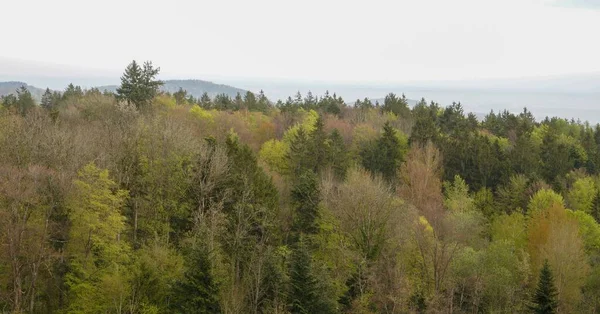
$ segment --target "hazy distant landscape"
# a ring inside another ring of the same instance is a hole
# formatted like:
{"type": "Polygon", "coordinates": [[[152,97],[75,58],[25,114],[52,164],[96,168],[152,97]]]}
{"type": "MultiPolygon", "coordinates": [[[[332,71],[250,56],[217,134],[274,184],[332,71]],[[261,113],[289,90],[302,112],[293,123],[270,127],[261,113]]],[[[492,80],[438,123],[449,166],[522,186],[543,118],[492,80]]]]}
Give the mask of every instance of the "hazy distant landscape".
{"type": "MultiPolygon", "coordinates": [[[[223,78],[214,82],[198,79],[167,79],[161,90],[175,92],[181,87],[195,97],[200,97],[205,91],[212,97],[222,92],[234,98],[239,91],[242,95],[248,90],[257,93],[261,90],[274,102],[295,95],[299,90],[303,95],[310,91],[316,95],[322,95],[327,91],[343,97],[347,104],[353,104],[356,99],[367,97],[373,100],[382,100],[387,93],[405,94],[411,101],[411,105],[422,98],[444,105],[460,102],[467,111],[483,116],[492,110],[497,111],[508,110],[516,114],[526,107],[532,111],[537,119],[554,116],[596,123],[600,122],[600,74],[584,74],[567,76],[463,81],[428,81],[394,84],[314,82],[267,79],[251,80],[247,79],[223,78]]],[[[28,76],[14,75],[0,67],[0,96],[14,91],[16,84],[1,81],[15,76],[30,86],[34,95],[38,100],[46,87],[57,90],[63,90],[70,82],[87,88],[96,87],[103,90],[115,91],[117,85],[97,84],[109,81],[117,82],[119,78],[72,77],[56,78],[40,76],[49,70],[32,63],[28,76]]]]}

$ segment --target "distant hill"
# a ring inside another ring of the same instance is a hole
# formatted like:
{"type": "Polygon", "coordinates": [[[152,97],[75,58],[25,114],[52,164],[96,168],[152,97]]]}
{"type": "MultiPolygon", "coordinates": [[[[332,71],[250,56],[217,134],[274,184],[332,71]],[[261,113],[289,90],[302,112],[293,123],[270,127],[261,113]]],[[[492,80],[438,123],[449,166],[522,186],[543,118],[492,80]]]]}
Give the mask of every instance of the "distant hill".
{"type": "Polygon", "coordinates": [[[0,96],[3,96],[11,94],[16,94],[16,90],[22,86],[25,86],[30,92],[36,101],[40,101],[43,94],[44,94],[45,90],[34,86],[28,85],[27,83],[16,81],[9,81],[7,82],[0,82],[0,96]]]}
{"type": "MultiPolygon", "coordinates": [[[[235,97],[238,92],[243,95],[248,91],[227,85],[213,83],[208,81],[198,80],[166,80],[164,85],[161,88],[162,91],[173,93],[182,88],[198,99],[205,91],[212,99],[218,94],[224,93],[231,97],[235,97]]],[[[15,94],[17,89],[24,85],[31,93],[33,97],[39,102],[46,89],[35,87],[24,82],[14,81],[8,81],[6,82],[0,82],[0,96],[11,94],[15,94]]],[[[106,85],[96,87],[102,91],[107,90],[113,92],[117,90],[117,85],[106,85]]]]}
{"type": "MultiPolygon", "coordinates": [[[[238,92],[243,95],[248,91],[227,85],[213,83],[208,81],[198,80],[166,80],[161,88],[162,91],[173,93],[177,91],[181,88],[187,91],[191,95],[197,98],[201,96],[205,91],[212,98],[218,94],[224,93],[234,98],[238,92]]],[[[116,85],[98,86],[98,88],[102,91],[106,90],[115,92],[117,87],[116,85]]]]}

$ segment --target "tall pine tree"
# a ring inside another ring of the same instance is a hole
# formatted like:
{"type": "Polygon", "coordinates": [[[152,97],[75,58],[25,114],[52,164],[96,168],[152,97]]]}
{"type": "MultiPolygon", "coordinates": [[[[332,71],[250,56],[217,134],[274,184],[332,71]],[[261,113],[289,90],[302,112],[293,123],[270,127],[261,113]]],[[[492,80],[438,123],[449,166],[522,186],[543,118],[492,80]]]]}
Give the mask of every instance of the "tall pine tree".
{"type": "Polygon", "coordinates": [[[554,284],[554,279],[547,259],[545,261],[540,273],[540,277],[536,291],[533,300],[533,305],[530,307],[533,313],[540,314],[552,314],[557,312],[558,303],[557,300],[557,292],[556,288],[554,284]]]}
{"type": "Polygon", "coordinates": [[[147,108],[152,100],[158,92],[159,88],[163,83],[162,81],[155,79],[161,68],[154,68],[152,62],[146,61],[141,68],[135,60],[129,64],[121,78],[121,85],[117,89],[117,98],[126,101],[131,104],[134,104],[138,109],[147,108]]]}

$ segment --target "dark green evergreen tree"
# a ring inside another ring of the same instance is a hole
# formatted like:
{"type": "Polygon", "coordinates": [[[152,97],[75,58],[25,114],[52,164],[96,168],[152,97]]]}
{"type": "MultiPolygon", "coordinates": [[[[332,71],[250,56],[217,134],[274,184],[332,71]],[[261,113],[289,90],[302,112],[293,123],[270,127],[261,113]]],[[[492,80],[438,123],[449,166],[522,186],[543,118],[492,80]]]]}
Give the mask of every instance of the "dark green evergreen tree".
{"type": "Polygon", "coordinates": [[[305,171],[296,178],[291,192],[292,200],[295,207],[295,215],[293,224],[293,228],[296,234],[312,234],[317,233],[318,229],[319,205],[321,198],[319,185],[317,176],[312,171],[305,171]]]}
{"type": "Polygon", "coordinates": [[[540,314],[552,314],[557,312],[558,305],[557,298],[558,294],[554,283],[554,279],[547,259],[544,264],[541,270],[539,280],[533,299],[532,304],[530,308],[533,313],[540,314]]]}
{"type": "Polygon", "coordinates": [[[174,96],[177,105],[182,105],[186,104],[187,100],[187,91],[180,87],[178,91],[174,93],[173,94],[173,98],[174,96]]]}
{"type": "Polygon", "coordinates": [[[200,102],[200,106],[206,109],[208,109],[212,108],[212,101],[207,92],[204,92],[201,96],[199,102],[200,102]]]}
{"type": "Polygon", "coordinates": [[[332,169],[337,179],[343,180],[346,176],[347,171],[350,165],[350,160],[346,146],[340,132],[335,128],[329,136],[328,143],[328,150],[327,163],[332,169]]]}
{"type": "Polygon", "coordinates": [[[301,236],[292,253],[290,275],[290,290],[288,296],[289,309],[291,313],[298,314],[309,314],[318,313],[326,314],[335,312],[335,307],[328,299],[328,294],[321,279],[315,275],[313,268],[313,261],[309,250],[303,238],[301,236]]]}
{"type": "Polygon", "coordinates": [[[219,288],[211,272],[211,263],[208,252],[205,248],[195,248],[188,255],[185,263],[187,268],[184,274],[184,278],[176,282],[173,289],[172,300],[170,304],[173,313],[221,313],[218,294],[219,288]]]}
{"type": "Polygon", "coordinates": [[[374,174],[381,174],[388,182],[392,182],[395,180],[398,168],[403,160],[403,155],[399,140],[395,133],[397,132],[387,121],[383,128],[383,134],[377,140],[361,150],[360,155],[362,160],[362,164],[364,168],[370,171],[374,174]]]}
{"type": "Polygon", "coordinates": [[[49,110],[53,108],[54,107],[54,103],[53,94],[50,90],[51,89],[47,88],[42,96],[40,106],[41,104],[41,107],[47,110],[49,110]]]}
{"type": "Polygon", "coordinates": [[[267,112],[270,107],[271,107],[270,103],[268,99],[265,95],[263,90],[262,89],[259,93],[256,107],[255,111],[267,112]]]}
{"type": "Polygon", "coordinates": [[[327,139],[327,136],[324,130],[324,120],[320,114],[315,124],[315,129],[311,132],[310,137],[309,149],[308,156],[310,159],[311,168],[315,173],[319,173],[322,169],[325,164],[328,153],[328,148],[326,143],[327,139]]]}
{"type": "Polygon", "coordinates": [[[154,68],[152,62],[146,61],[141,68],[135,60],[127,66],[121,80],[121,84],[117,89],[117,99],[126,101],[131,104],[133,104],[139,109],[147,108],[150,104],[151,100],[157,95],[159,88],[163,83],[162,81],[155,79],[161,68],[154,68]]]}
{"type": "Polygon", "coordinates": [[[64,100],[69,99],[77,99],[82,98],[84,94],[82,89],[79,85],[75,86],[74,84],[70,83],[67,87],[62,95],[62,99],[64,100]]]}
{"type": "Polygon", "coordinates": [[[289,150],[286,156],[289,174],[293,176],[297,176],[307,171],[314,171],[315,166],[311,155],[310,157],[311,149],[311,142],[307,133],[303,128],[299,128],[298,131],[291,140],[289,150]]]}
{"type": "Polygon", "coordinates": [[[244,101],[243,99],[244,107],[250,111],[261,111],[258,106],[257,100],[255,94],[249,91],[244,95],[244,101]]]}
{"type": "Polygon", "coordinates": [[[35,107],[35,102],[31,94],[28,89],[24,86],[21,86],[20,88],[16,90],[17,96],[16,108],[15,108],[19,114],[24,115],[30,110],[35,107]]]}
{"type": "Polygon", "coordinates": [[[410,110],[408,106],[408,102],[404,94],[400,97],[397,97],[394,93],[390,93],[385,97],[384,102],[382,109],[384,111],[391,112],[395,114],[400,117],[407,118],[410,116],[410,110]]]}
{"type": "Polygon", "coordinates": [[[439,105],[433,102],[428,107],[424,99],[423,99],[412,109],[412,114],[414,121],[409,142],[412,144],[424,145],[429,141],[436,142],[439,135],[438,119],[437,115],[439,110],[439,105]]]}
{"type": "Polygon", "coordinates": [[[218,110],[231,110],[235,109],[234,102],[229,95],[223,93],[215,95],[214,100],[213,99],[214,108],[218,110]]]}
{"type": "Polygon", "coordinates": [[[244,100],[239,92],[237,92],[235,97],[233,101],[233,109],[235,110],[239,110],[243,109],[245,104],[244,101],[244,100]]]}

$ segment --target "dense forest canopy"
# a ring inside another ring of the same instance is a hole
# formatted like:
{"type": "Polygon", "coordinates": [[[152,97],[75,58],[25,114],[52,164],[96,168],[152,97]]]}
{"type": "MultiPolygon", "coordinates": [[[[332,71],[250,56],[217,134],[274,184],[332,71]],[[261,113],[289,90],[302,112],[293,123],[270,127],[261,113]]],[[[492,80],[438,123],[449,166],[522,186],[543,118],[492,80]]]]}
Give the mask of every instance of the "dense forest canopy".
{"type": "Polygon", "coordinates": [[[598,313],[600,304],[600,126],[551,117],[537,122],[526,108],[518,115],[507,111],[489,113],[482,121],[464,112],[459,102],[447,107],[423,100],[411,107],[404,96],[389,94],[381,104],[363,98],[350,107],[336,93],[296,95],[274,103],[261,93],[191,97],[185,89],[162,93],[152,63],[129,65],[115,93],[69,85],[63,92],[45,91],[38,106],[26,87],[0,99],[0,311],[19,313],[453,313],[598,313]]]}

